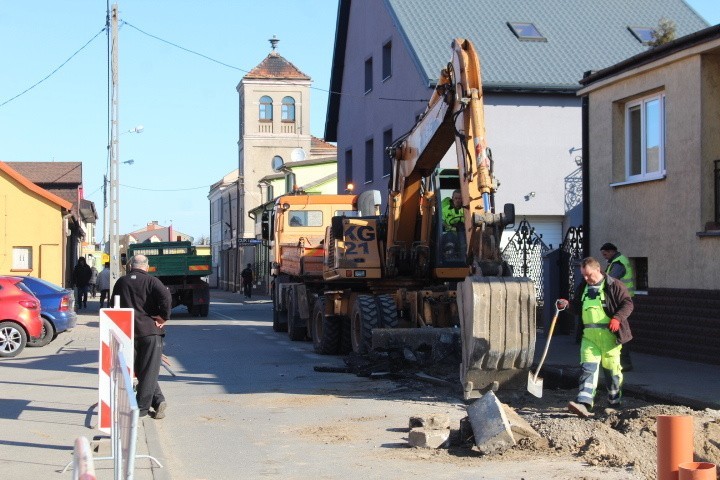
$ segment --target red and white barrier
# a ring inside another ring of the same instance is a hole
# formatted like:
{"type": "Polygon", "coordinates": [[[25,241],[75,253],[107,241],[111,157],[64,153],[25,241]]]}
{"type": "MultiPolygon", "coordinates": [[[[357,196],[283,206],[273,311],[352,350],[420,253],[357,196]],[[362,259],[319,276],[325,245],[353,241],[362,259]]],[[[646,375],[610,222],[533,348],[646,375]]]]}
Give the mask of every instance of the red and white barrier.
{"type": "Polygon", "coordinates": [[[115,402],[111,400],[113,390],[112,385],[112,365],[111,335],[115,337],[120,344],[123,355],[129,371],[130,378],[134,378],[134,310],[129,308],[108,308],[100,310],[100,321],[99,378],[98,429],[106,433],[110,433],[113,416],[112,408],[115,402]]]}

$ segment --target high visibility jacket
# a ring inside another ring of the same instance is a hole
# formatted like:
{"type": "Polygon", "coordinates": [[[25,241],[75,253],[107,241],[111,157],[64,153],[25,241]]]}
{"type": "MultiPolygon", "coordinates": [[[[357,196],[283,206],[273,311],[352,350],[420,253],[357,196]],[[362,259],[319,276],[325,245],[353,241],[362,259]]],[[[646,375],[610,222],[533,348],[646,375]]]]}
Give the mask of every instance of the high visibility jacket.
{"type": "Polygon", "coordinates": [[[448,197],[442,200],[442,208],[443,228],[447,231],[454,229],[456,224],[464,222],[464,211],[462,208],[458,209],[454,208],[451,198],[448,197]]]}
{"type": "Polygon", "coordinates": [[[616,254],[615,258],[612,258],[608,265],[606,269],[606,274],[610,274],[610,272],[614,263],[618,263],[622,265],[625,271],[625,275],[619,279],[624,283],[628,290],[628,292],[631,297],[634,296],[635,292],[634,273],[630,262],[628,258],[621,254],[616,254]]]}

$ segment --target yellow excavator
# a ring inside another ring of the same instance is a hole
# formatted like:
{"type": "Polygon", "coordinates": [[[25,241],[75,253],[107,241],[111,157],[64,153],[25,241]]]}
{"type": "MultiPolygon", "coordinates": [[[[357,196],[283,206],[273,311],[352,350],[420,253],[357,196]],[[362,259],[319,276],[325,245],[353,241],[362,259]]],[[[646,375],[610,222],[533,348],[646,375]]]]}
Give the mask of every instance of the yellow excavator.
{"type": "MultiPolygon", "coordinates": [[[[456,39],[452,42],[452,59],[443,71],[425,112],[410,131],[387,149],[393,167],[385,215],[361,205],[374,202],[356,199],[352,211],[330,218],[321,247],[323,256],[322,279],[287,275],[276,285],[274,306],[283,318],[292,318],[295,329],[304,327],[320,353],[336,353],[343,343],[362,354],[381,341],[388,343],[388,337],[407,338],[415,334],[440,336],[459,331],[461,347],[460,377],[466,399],[509,385],[524,386],[535,350],[536,293],[531,279],[513,277],[511,269],[501,256],[500,243],[503,230],[514,222],[514,205],[505,205],[502,213],[495,213],[494,195],[497,185],[493,172],[493,160],[485,138],[484,113],[480,60],[470,40],[456,39]],[[443,212],[452,208],[458,222],[450,228],[443,220],[443,212]]],[[[281,216],[290,214],[278,206],[281,216]]],[[[281,259],[276,266],[283,272],[281,259]]]]}

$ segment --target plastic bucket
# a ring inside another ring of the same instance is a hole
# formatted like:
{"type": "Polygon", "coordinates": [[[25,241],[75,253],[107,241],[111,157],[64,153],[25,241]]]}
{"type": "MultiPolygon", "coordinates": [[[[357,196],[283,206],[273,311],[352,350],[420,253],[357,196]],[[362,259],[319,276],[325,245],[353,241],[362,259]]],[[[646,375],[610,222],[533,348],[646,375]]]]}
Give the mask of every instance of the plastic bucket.
{"type": "Polygon", "coordinates": [[[679,480],[716,480],[717,476],[717,469],[715,463],[703,462],[688,462],[679,464],[679,480]]]}
{"type": "Polygon", "coordinates": [[[657,420],[657,480],[679,480],[678,464],[693,463],[693,445],[694,427],[692,415],[658,415],[657,420]]]}

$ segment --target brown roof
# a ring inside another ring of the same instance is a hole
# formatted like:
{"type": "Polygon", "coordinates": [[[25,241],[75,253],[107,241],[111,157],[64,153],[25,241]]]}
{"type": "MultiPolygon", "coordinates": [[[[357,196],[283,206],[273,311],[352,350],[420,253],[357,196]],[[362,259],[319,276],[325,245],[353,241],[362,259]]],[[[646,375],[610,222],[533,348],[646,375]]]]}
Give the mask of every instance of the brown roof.
{"type": "Polygon", "coordinates": [[[310,80],[310,77],[302,72],[290,62],[275,52],[271,52],[261,63],[244,76],[245,79],[295,79],[310,80]]]}
{"type": "Polygon", "coordinates": [[[311,136],[311,155],[332,155],[336,154],[337,150],[336,146],[332,144],[327,142],[323,139],[317,137],[311,136]]]}
{"type": "Polygon", "coordinates": [[[31,181],[4,162],[0,162],[0,171],[4,172],[9,176],[29,190],[41,196],[65,209],[69,211],[72,207],[72,203],[66,201],[54,194],[40,187],[31,181]]]}
{"type": "Polygon", "coordinates": [[[8,162],[9,165],[24,176],[37,184],[50,183],[56,184],[61,183],[68,183],[78,185],[82,183],[82,162],[8,162]]]}
{"type": "Polygon", "coordinates": [[[78,201],[78,187],[82,185],[82,162],[7,162],[11,167],[34,183],[55,195],[75,205],[78,201]]]}

